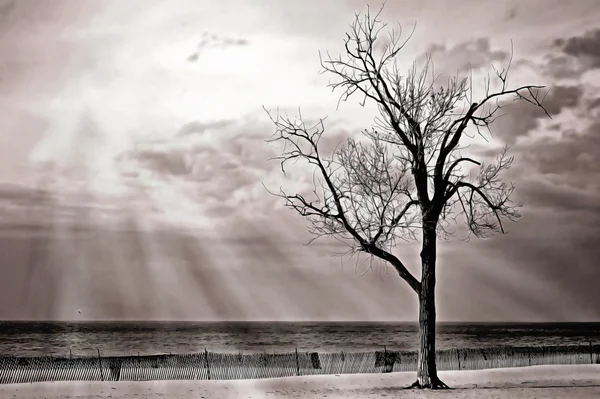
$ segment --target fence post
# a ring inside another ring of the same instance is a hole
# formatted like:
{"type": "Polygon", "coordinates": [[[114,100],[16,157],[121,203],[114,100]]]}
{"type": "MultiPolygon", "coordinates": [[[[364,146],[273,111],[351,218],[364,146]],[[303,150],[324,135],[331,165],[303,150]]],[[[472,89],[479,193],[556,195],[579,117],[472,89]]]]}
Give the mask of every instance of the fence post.
{"type": "Polygon", "coordinates": [[[458,366],[458,370],[461,370],[460,352],[460,348],[457,348],[457,352],[458,366]]]}
{"type": "Polygon", "coordinates": [[[387,348],[385,344],[384,346],[384,371],[382,372],[386,373],[387,371],[387,366],[388,362],[387,355],[387,348]]]}
{"type": "Polygon", "coordinates": [[[211,379],[210,367],[208,357],[208,352],[206,348],[205,349],[205,358],[207,373],[208,380],[212,380],[211,379]]]}
{"type": "Polygon", "coordinates": [[[593,348],[592,343],[593,342],[589,341],[590,355],[590,363],[593,364],[594,364],[593,359],[593,348]]]}
{"type": "Polygon", "coordinates": [[[531,366],[531,349],[532,348],[528,347],[528,358],[529,366],[531,366]]]}
{"type": "Polygon", "coordinates": [[[72,358],[72,352],[70,347],[69,352],[69,359],[71,362],[72,358]]]}
{"type": "Polygon", "coordinates": [[[395,361],[395,358],[393,359],[388,358],[387,351],[387,347],[388,346],[384,345],[384,373],[391,373],[393,370],[394,365],[395,361]]]}
{"type": "Polygon", "coordinates": [[[101,378],[101,381],[104,381],[102,366],[101,357],[100,352],[98,347],[97,349],[99,364],[99,366],[101,378]]]}
{"type": "Polygon", "coordinates": [[[296,347],[295,350],[295,358],[296,362],[297,376],[300,376],[299,361],[298,353],[298,349],[296,347]]]}
{"type": "Polygon", "coordinates": [[[382,372],[386,373],[387,371],[387,365],[388,361],[387,356],[387,348],[385,344],[384,346],[384,371],[382,372]]]}

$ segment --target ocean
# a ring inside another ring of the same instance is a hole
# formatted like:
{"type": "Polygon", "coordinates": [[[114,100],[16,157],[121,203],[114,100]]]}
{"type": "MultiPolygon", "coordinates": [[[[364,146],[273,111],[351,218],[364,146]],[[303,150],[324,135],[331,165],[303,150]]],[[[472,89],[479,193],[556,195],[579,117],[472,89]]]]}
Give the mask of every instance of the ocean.
{"type": "MultiPolygon", "coordinates": [[[[418,343],[418,331],[416,323],[371,323],[341,322],[332,323],[236,322],[212,323],[196,322],[0,322],[0,356],[39,356],[97,355],[98,349],[103,356],[169,354],[195,353],[203,351],[253,353],[276,353],[298,351],[338,352],[370,351],[386,347],[390,350],[416,350],[418,343]]],[[[579,344],[600,343],[600,323],[439,323],[437,335],[437,349],[508,346],[575,345],[579,344]]]]}

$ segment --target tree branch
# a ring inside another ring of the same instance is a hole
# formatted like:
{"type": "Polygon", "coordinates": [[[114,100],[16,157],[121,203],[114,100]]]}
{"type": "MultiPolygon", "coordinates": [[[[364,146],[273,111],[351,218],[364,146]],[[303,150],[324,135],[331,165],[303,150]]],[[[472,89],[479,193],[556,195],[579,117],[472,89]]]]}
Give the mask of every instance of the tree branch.
{"type": "Polygon", "coordinates": [[[409,285],[418,295],[421,291],[421,283],[417,280],[397,257],[390,253],[375,246],[371,244],[369,244],[365,247],[365,251],[379,258],[388,262],[395,268],[398,273],[409,285]]]}
{"type": "Polygon", "coordinates": [[[448,183],[454,169],[462,162],[470,162],[475,164],[481,167],[481,163],[471,158],[466,157],[462,157],[457,159],[451,164],[447,170],[445,175],[444,176],[444,183],[448,183]]]}
{"type": "Polygon", "coordinates": [[[501,171],[510,169],[514,158],[506,156],[509,147],[505,147],[498,157],[496,164],[486,165],[481,164],[480,172],[477,184],[462,180],[455,182],[448,181],[448,188],[444,200],[449,201],[454,195],[458,195],[458,199],[460,203],[470,231],[478,237],[485,237],[488,233],[493,231],[505,233],[502,217],[515,221],[519,219],[520,215],[517,210],[522,204],[513,205],[510,198],[514,190],[514,185],[504,183],[500,178],[501,171]],[[461,194],[459,189],[467,189],[467,194],[461,194]],[[490,220],[492,217],[495,221],[490,220]]]}
{"type": "Polygon", "coordinates": [[[309,200],[302,194],[286,194],[282,189],[278,195],[267,189],[272,194],[286,200],[285,205],[310,221],[311,225],[310,232],[316,237],[329,236],[354,240],[356,249],[391,263],[413,289],[418,289],[418,280],[409,272],[401,261],[385,249],[393,246],[394,239],[400,233],[411,235],[414,228],[409,213],[419,202],[411,198],[412,181],[409,169],[390,156],[382,142],[375,140],[368,146],[350,139],[343,145],[337,147],[331,158],[325,158],[319,151],[318,143],[324,131],[322,119],[311,129],[300,119],[293,121],[286,117],[278,115],[275,119],[267,110],[269,116],[276,127],[276,137],[267,142],[273,143],[278,141],[284,144],[283,155],[274,159],[280,160],[282,171],[285,175],[285,166],[288,161],[303,160],[314,166],[323,183],[313,191],[315,200],[309,200]],[[397,212],[401,205],[403,210],[397,212]]]}
{"type": "Polygon", "coordinates": [[[464,215],[470,231],[479,237],[493,231],[505,232],[502,219],[517,220],[520,216],[510,198],[515,187],[500,180],[500,172],[511,167],[513,158],[506,157],[507,148],[503,150],[496,164],[486,165],[473,158],[458,154],[465,148],[464,139],[489,127],[499,117],[500,101],[510,96],[543,109],[546,114],[540,85],[526,85],[510,89],[507,83],[513,52],[505,70],[495,70],[501,88],[491,92],[489,75],[483,98],[473,101],[472,79],[451,77],[445,86],[438,85],[430,57],[418,71],[416,64],[405,74],[399,71],[397,57],[412,35],[404,41],[392,29],[388,41],[382,43],[380,35],[386,24],[380,21],[381,9],[376,13],[357,14],[344,41],[345,57],[319,56],[323,70],[336,80],[328,84],[332,91],[341,90],[338,104],[356,94],[361,95],[363,107],[367,101],[377,106],[379,114],[372,129],[363,131],[369,145],[349,138],[327,158],[319,150],[318,143],[324,131],[323,119],[310,129],[305,126],[301,116],[295,122],[286,117],[270,117],[276,128],[276,141],[284,144],[283,155],[279,158],[284,176],[286,163],[301,161],[312,167],[317,178],[311,200],[306,193],[286,194],[282,191],[277,195],[285,199],[287,206],[311,222],[309,230],[315,237],[328,236],[351,242],[353,250],[368,253],[390,263],[413,290],[420,292],[420,283],[391,252],[396,239],[416,239],[415,231],[434,228],[436,234],[453,235],[446,230],[449,221],[464,215]],[[479,176],[475,180],[460,169],[466,162],[480,166],[479,176]]]}

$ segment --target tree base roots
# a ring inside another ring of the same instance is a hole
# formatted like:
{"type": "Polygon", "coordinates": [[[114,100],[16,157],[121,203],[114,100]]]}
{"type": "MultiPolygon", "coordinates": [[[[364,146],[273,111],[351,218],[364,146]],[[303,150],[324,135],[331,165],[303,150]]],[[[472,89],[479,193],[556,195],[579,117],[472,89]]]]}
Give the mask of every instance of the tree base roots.
{"type": "Polygon", "coordinates": [[[430,384],[421,385],[418,380],[414,382],[414,383],[404,389],[422,389],[443,390],[447,390],[451,389],[451,388],[438,378],[433,378],[430,384]]]}

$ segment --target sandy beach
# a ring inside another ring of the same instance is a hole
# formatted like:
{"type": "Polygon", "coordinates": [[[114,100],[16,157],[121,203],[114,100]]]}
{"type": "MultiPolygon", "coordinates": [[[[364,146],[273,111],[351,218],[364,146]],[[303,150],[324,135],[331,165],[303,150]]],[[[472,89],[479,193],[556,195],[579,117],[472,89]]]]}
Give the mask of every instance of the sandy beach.
{"type": "Polygon", "coordinates": [[[414,372],[375,374],[290,377],[283,378],[254,380],[209,381],[86,382],[53,382],[0,385],[0,399],[18,398],[29,399],[54,399],[110,397],[115,399],[186,398],[228,399],[241,398],[250,399],[269,398],[344,399],[359,398],[363,399],[386,398],[454,398],[459,399],[492,398],[496,399],[513,398],[600,398],[600,365],[572,365],[568,366],[541,366],[471,371],[448,371],[439,373],[443,380],[454,389],[450,391],[415,391],[397,389],[412,382],[415,376],[414,372]]]}

